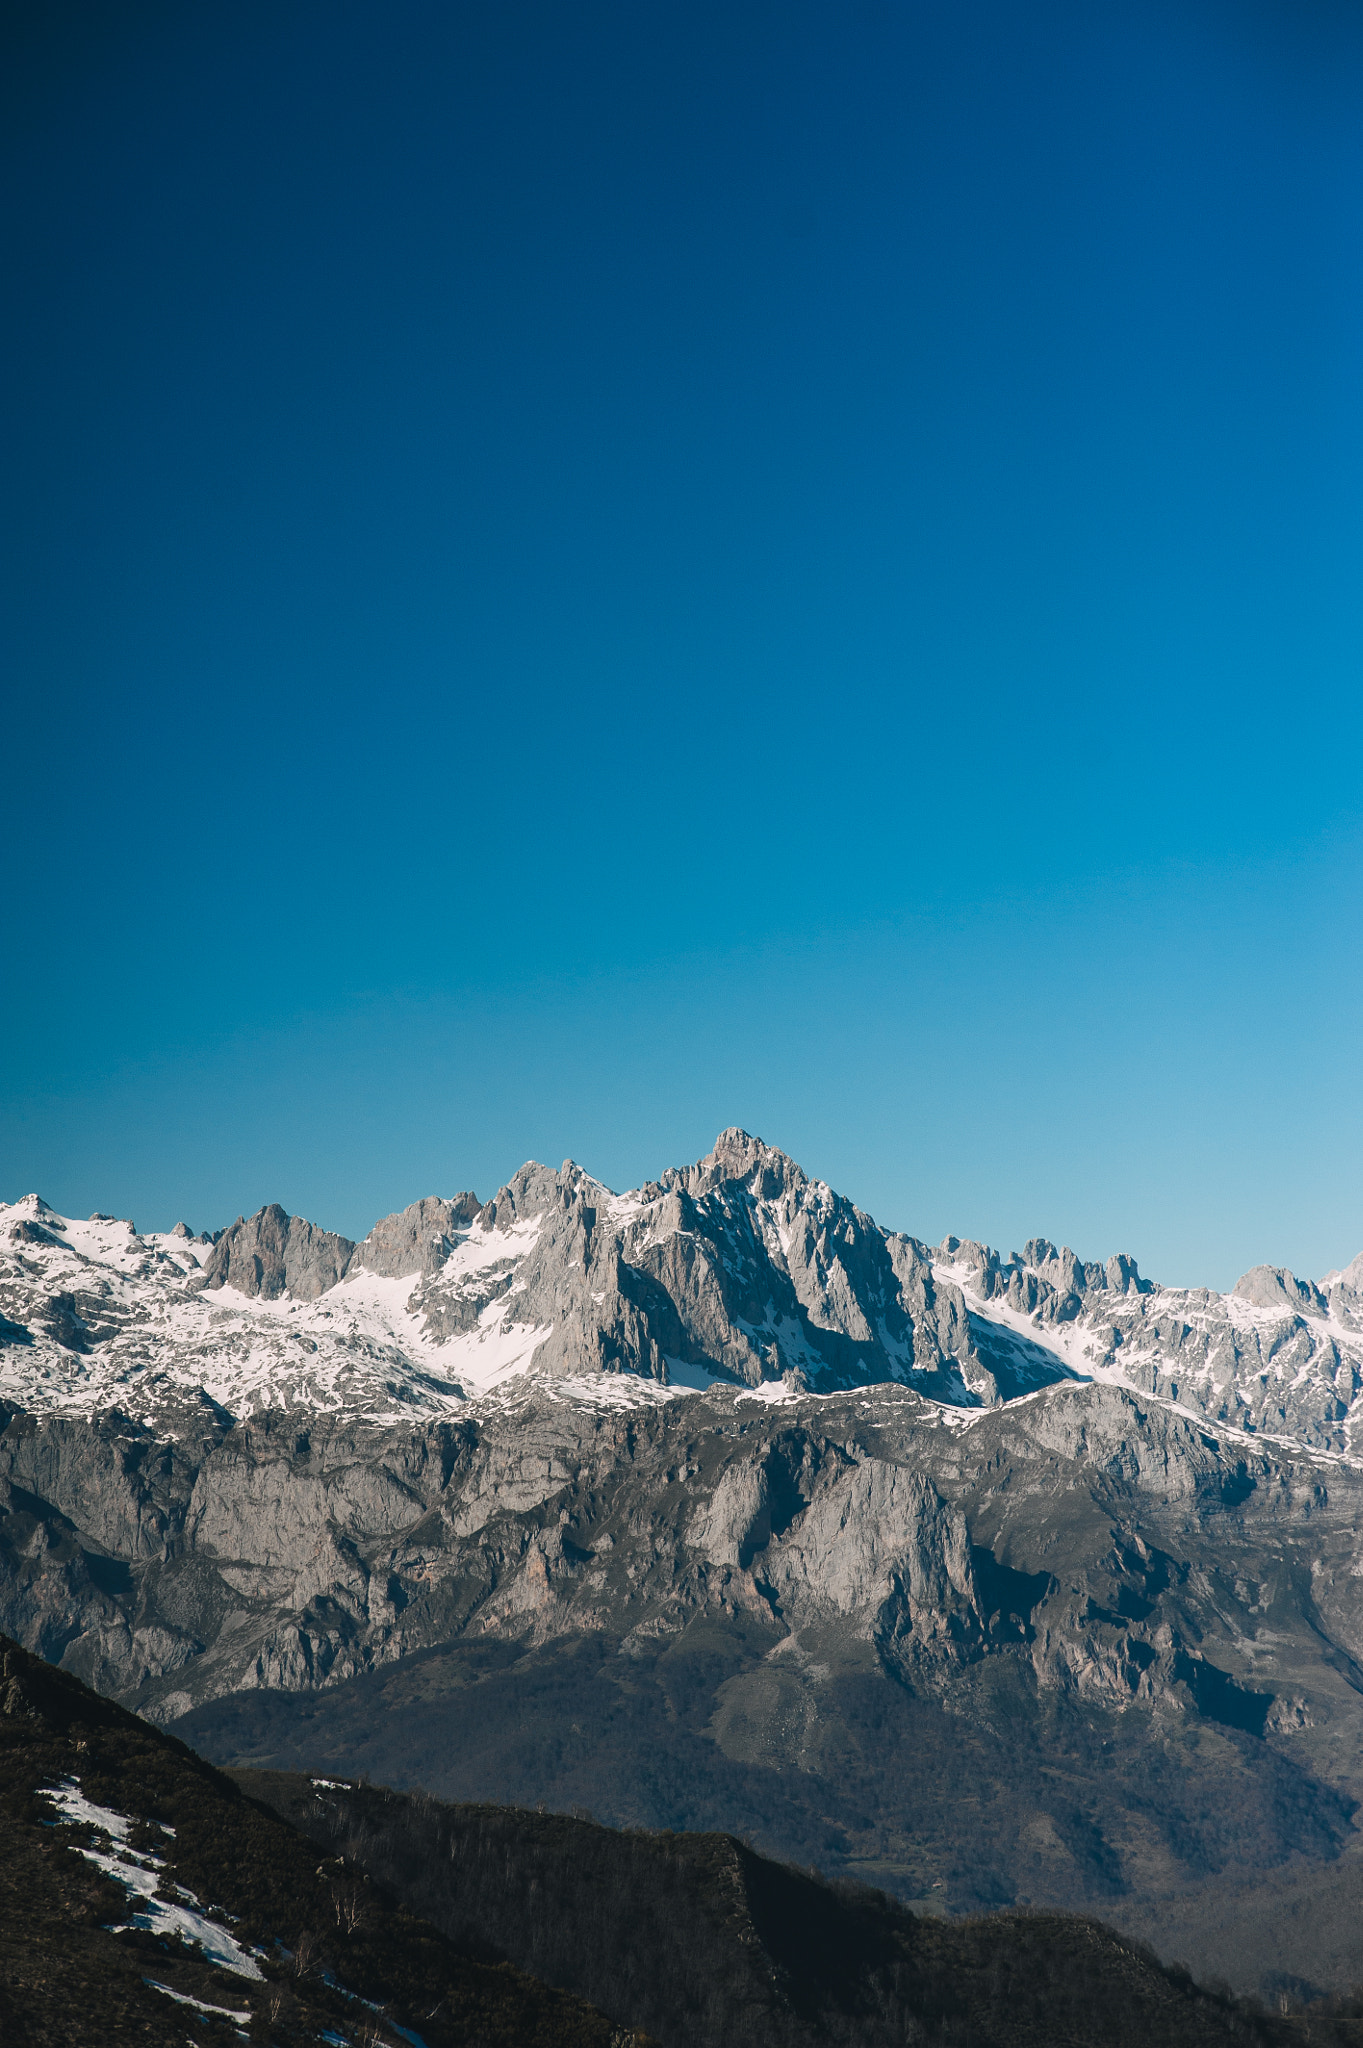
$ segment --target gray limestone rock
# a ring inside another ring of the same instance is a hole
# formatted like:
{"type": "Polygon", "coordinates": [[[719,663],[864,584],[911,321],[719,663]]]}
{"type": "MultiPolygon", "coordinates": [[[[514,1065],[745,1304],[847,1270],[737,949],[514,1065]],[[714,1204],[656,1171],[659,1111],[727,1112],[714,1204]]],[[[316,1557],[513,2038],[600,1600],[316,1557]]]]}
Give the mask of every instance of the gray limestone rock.
{"type": "Polygon", "coordinates": [[[1119,1253],[1111,1256],[1106,1263],[1105,1273],[1106,1287],[1115,1294],[1146,1293],[1150,1291],[1150,1283],[1142,1280],[1139,1274],[1136,1261],[1126,1254],[1119,1253]]]}
{"type": "Polygon", "coordinates": [[[439,1270],[451,1252],[458,1234],[469,1229],[482,1207],[476,1195],[467,1190],[450,1200],[429,1197],[377,1222],[354,1252],[352,1265],[387,1277],[430,1276],[439,1270]]]}
{"type": "Polygon", "coordinates": [[[201,1271],[192,1276],[189,1285],[194,1290],[230,1287],[245,1295],[276,1299],[287,1292],[297,1300],[312,1300],[340,1281],[356,1248],[353,1242],[286,1213],[279,1204],[269,1204],[248,1219],[240,1218],[223,1233],[201,1271]]]}
{"type": "Polygon", "coordinates": [[[1354,1292],[1363,1294],[1363,1250],[1341,1271],[1339,1281],[1342,1286],[1354,1292]]]}
{"type": "Polygon", "coordinates": [[[43,1223],[27,1219],[20,1219],[9,1226],[8,1234],[11,1241],[17,1244],[52,1245],[59,1242],[52,1229],[43,1223]]]}
{"type": "Polygon", "coordinates": [[[1029,1402],[982,1413],[964,1430],[903,1388],[755,1404],[739,1389],[622,1413],[563,1400],[544,1382],[535,1398],[462,1424],[378,1429],[267,1418],[237,1429],[205,1419],[197,1438],[172,1446],[112,1415],[99,1422],[12,1417],[0,1437],[0,1627],[160,1719],[251,1688],[315,1692],[448,1643],[661,1642],[696,1625],[711,1644],[746,1630],[834,1672],[879,1670],[886,1681],[953,1702],[967,1729],[975,1711],[961,1674],[1006,1667],[1029,1698],[1072,1697],[1108,1712],[1196,1713],[1262,1733],[1272,1725],[1322,1769],[1363,1790],[1363,1707],[1348,1675],[1363,1652],[1363,1481],[1355,1468],[1216,1438],[1187,1417],[1109,1386],[1059,1386],[1029,1402]]]}
{"type": "Polygon", "coordinates": [[[972,1349],[968,1319],[958,1288],[935,1280],[924,1248],[879,1226],[775,1149],[733,1128],[696,1167],[674,1170],[622,1202],[568,1161],[557,1175],[529,1166],[481,1212],[478,1229],[503,1229],[539,1218],[539,1235],[517,1272],[513,1319],[551,1332],[536,1355],[536,1369],[550,1375],[632,1369],[662,1379],[673,1359],[751,1386],[796,1371],[817,1386],[886,1378],[963,1388],[972,1370],[987,1379],[972,1349]]]}
{"type": "Polygon", "coordinates": [[[1312,1282],[1300,1280],[1285,1268],[1260,1265],[1251,1269],[1237,1280],[1232,1291],[1239,1298],[1253,1305],[1270,1309],[1281,1307],[1299,1313],[1325,1315],[1329,1306],[1312,1282]]]}

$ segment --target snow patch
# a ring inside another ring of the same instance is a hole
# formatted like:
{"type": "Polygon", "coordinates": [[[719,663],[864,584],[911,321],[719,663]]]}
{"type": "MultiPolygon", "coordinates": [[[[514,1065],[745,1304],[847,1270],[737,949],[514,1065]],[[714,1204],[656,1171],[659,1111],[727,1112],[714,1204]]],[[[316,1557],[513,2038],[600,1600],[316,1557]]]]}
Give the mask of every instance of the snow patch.
{"type": "Polygon", "coordinates": [[[708,1392],[715,1385],[733,1385],[731,1381],[703,1366],[668,1357],[666,1361],[669,1388],[677,1394],[708,1392]]]}
{"type": "Polygon", "coordinates": [[[144,1977],[143,1982],[178,2003],[215,2017],[224,2017],[239,2023],[248,2023],[252,2016],[250,2010],[239,2011],[211,2004],[176,1990],[156,1980],[144,1977]]]}
{"type": "Polygon", "coordinates": [[[110,1847],[106,1850],[71,1844],[72,1849],[118,1882],[139,1904],[128,1921],[109,1928],[115,1933],[134,1928],[182,1940],[201,1949],[207,1962],[250,1979],[261,1980],[263,1975],[253,1955],[205,1913],[196,1895],[175,1885],[181,1904],[156,1897],[166,1864],[161,1856],[136,1854],[127,1845],[131,1819],[85,1798],[76,1779],[65,1779],[56,1788],[38,1787],[38,1795],[51,1801],[64,1822],[104,1835],[110,1847]]]}
{"type": "Polygon", "coordinates": [[[783,1380],[777,1381],[765,1381],[755,1387],[746,1387],[739,1390],[736,1397],[740,1400],[756,1401],[769,1406],[783,1405],[808,1398],[807,1392],[783,1380]]]}

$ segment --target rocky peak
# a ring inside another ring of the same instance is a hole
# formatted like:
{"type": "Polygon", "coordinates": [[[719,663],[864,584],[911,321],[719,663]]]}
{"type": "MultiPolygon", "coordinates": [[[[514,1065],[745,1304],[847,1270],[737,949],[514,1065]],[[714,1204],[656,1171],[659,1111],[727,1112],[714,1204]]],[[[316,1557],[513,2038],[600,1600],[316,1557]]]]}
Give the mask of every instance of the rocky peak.
{"type": "Polygon", "coordinates": [[[456,1234],[467,1230],[477,1218],[482,1205],[473,1191],[463,1191],[451,1200],[424,1198],[377,1222],[353,1254],[352,1265],[388,1278],[419,1274],[428,1276],[438,1271],[453,1250],[456,1234]]]}
{"type": "Polygon", "coordinates": [[[947,1236],[938,1248],[937,1257],[981,1276],[980,1287],[986,1299],[1006,1295],[1030,1312],[1053,1320],[1059,1303],[1068,1299],[1079,1301],[1091,1293],[1110,1292],[1118,1295],[1151,1293],[1154,1285],[1140,1276],[1136,1261],[1125,1253],[1114,1254],[1104,1263],[1082,1261],[1068,1246],[1058,1249],[1046,1238],[1034,1238],[1004,1261],[996,1251],[982,1242],[947,1236]]]}
{"type": "Polygon", "coordinates": [[[1047,1239],[1033,1239],[1023,1249],[1023,1262],[1035,1271],[1062,1295],[1082,1296],[1091,1288],[1103,1289],[1107,1284],[1105,1268],[1101,1264],[1082,1262],[1069,1247],[1063,1247],[1058,1251],[1047,1239]]]}
{"type": "Polygon", "coordinates": [[[568,1158],[557,1172],[537,1161],[528,1161],[482,1208],[476,1220],[481,1231],[505,1231],[551,1212],[565,1212],[575,1205],[595,1206],[610,1202],[611,1192],[568,1158]]]}
{"type": "Polygon", "coordinates": [[[188,1284],[192,1290],[231,1288],[250,1297],[277,1299],[286,1292],[298,1300],[313,1300],[341,1280],[356,1248],[352,1240],[319,1229],[302,1218],[291,1216],[277,1203],[271,1203],[248,1219],[239,1217],[221,1236],[201,1271],[193,1275],[188,1284]]]}
{"type": "Polygon", "coordinates": [[[1337,1284],[1358,1293],[1363,1293],[1363,1250],[1338,1274],[1337,1284]]]}
{"type": "Polygon", "coordinates": [[[1136,1261],[1127,1254],[1117,1253],[1107,1259],[1105,1271],[1107,1288],[1112,1292],[1119,1294],[1151,1292],[1152,1284],[1140,1277],[1136,1261]]]}
{"type": "Polygon", "coordinates": [[[1299,1314],[1324,1315],[1328,1313],[1328,1303],[1312,1282],[1300,1280],[1286,1268],[1260,1265],[1251,1269],[1237,1280],[1232,1291],[1237,1298],[1251,1305],[1271,1309],[1287,1309],[1299,1314]]]}
{"type": "Polygon", "coordinates": [[[51,1245],[62,1242],[53,1232],[65,1232],[66,1222],[38,1193],[30,1193],[11,1206],[7,1236],[16,1244],[51,1245]]]}
{"type": "Polygon", "coordinates": [[[693,1166],[673,1170],[662,1177],[662,1188],[683,1190],[697,1200],[729,1184],[740,1185],[758,1201],[772,1202],[784,1194],[798,1195],[811,1184],[803,1169],[780,1149],[772,1147],[738,1127],[728,1127],[719,1134],[710,1152],[693,1166]]]}

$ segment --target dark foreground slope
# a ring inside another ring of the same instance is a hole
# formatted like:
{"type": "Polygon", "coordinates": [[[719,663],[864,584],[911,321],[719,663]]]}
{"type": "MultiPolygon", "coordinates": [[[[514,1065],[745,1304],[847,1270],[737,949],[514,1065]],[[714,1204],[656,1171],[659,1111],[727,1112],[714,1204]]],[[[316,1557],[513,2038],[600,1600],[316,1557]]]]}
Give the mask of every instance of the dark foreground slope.
{"type": "Polygon", "coordinates": [[[0,1637],[0,2038],[7,2048],[70,2048],[138,2041],[159,2048],[244,2038],[281,2048],[308,2042],[494,2048],[700,2048],[889,2048],[889,2043],[996,2048],[1107,2048],[1315,2042],[1363,2048],[1363,2021],[1319,2012],[1293,2019],[1198,1990],[1187,1976],[1094,1921],[1048,1913],[953,1921],[914,1914],[883,1895],[771,1862],[730,1836],[622,1833],[559,1815],[442,1805],[428,1797],[288,1776],[219,1773],[178,1743],[0,1637]],[[206,1946],[192,1946],[167,1922],[187,1915],[206,1946]],[[72,1817],[62,1821],[49,1793],[60,1790],[72,1817]]]}
{"type": "Polygon", "coordinates": [[[703,1621],[655,1642],[596,1636],[534,1646],[462,1641],[312,1694],[252,1691],[214,1702],[178,1724],[183,1737],[223,1766],[350,1777],[427,1790],[446,1801],[586,1812],[618,1829],[741,1834],[767,1855],[960,1915],[1011,1908],[1091,1914],[1243,1992],[1342,1991],[1363,1979],[1362,1862],[1349,1803],[1303,1768],[1299,1749],[1199,1713],[1106,1713],[1088,1697],[1039,1689],[1002,1656],[957,1670],[945,1700],[887,1680],[871,1653],[806,1634],[801,1656],[769,1653],[769,1635],[733,1616],[723,1627],[703,1621]]]}
{"type": "Polygon", "coordinates": [[[1117,2048],[1189,2044],[1363,2041],[1363,2023],[1321,2013],[1294,2020],[1197,1989],[1184,1971],[1162,1968],[1150,1952],[1092,1920],[1054,1914],[1008,1914],[957,1921],[914,1914],[887,1896],[771,1862],[731,1836],[624,1833],[565,1816],[485,1806],[447,1806],[428,1797],[285,1774],[241,1772],[238,1780],[328,1850],[354,1860],[462,1946],[503,1954],[549,1981],[624,2013],[669,2048],[802,2048],[942,2042],[981,2048],[1117,2048]]]}
{"type": "Polygon", "coordinates": [[[0,2042],[9,2048],[103,2048],[134,2042],[164,2048],[248,2038],[259,2043],[423,2041],[430,2048],[478,2043],[495,2048],[620,2048],[636,2040],[582,2002],[511,1969],[470,1958],[341,1857],[320,1858],[314,1843],[176,1742],[0,1637],[0,2042]],[[128,1920],[164,1917],[81,1851],[92,1849],[120,1870],[159,1861],[158,1900],[171,1911],[193,1902],[252,1974],[210,1963],[203,1949],[128,1920]],[[126,1862],[109,1830],[61,1820],[39,1788],[67,1785],[107,1814],[127,1817],[126,1862]]]}

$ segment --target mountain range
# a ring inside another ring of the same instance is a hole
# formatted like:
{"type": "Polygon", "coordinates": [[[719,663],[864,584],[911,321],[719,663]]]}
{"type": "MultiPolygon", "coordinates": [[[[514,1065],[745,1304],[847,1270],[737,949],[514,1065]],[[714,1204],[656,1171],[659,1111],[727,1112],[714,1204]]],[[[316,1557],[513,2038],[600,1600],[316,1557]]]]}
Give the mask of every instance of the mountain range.
{"type": "Polygon", "coordinates": [[[377,1224],[359,1245],[270,1206],[214,1234],[138,1234],[128,1220],[61,1218],[33,1195],[0,1212],[0,1628],[224,1764],[356,1772],[448,1796],[593,1811],[616,1825],[737,1831],[768,1852],[872,1882],[935,1912],[1021,1905],[1090,1909],[1240,1984],[1337,1988],[1363,1975],[1351,1932],[1363,1877],[1355,1815],[1363,1798],[1363,1467],[1353,1449],[1363,1372],[1363,1258],[1316,1281],[1256,1266],[1229,1293],[1158,1286],[1123,1252],[1093,1263],[1039,1238],[1006,1256],[970,1238],[930,1245],[884,1227],[772,1147],[730,1129],[703,1160],[618,1196],[575,1166],[526,1166],[492,1198],[427,1198],[377,1224]]]}
{"type": "Polygon", "coordinates": [[[36,1195],[0,1209],[0,1395],[34,1413],[119,1410],[182,1435],[195,1408],[232,1417],[291,1407],[385,1421],[464,1413],[467,1403],[533,1376],[569,1382],[626,1374],[666,1390],[719,1384],[823,1393],[893,1383],[955,1408],[992,1406],[1061,1379],[1097,1380],[1168,1399],[1215,1422],[1345,1451],[1363,1382],[1363,1255],[1316,1284],[1269,1265],[1247,1271],[1229,1294],[1155,1286],[1124,1253],[1095,1264],[1039,1238],[1005,1258],[981,1242],[948,1237],[937,1248],[885,1228],[778,1151],[738,1130],[726,1130],[705,1159],[619,1197],[567,1160],[557,1173],[530,1162],[486,1204],[471,1193],[421,1200],[377,1223],[359,1245],[271,1205],[215,1234],[138,1234],[130,1220],[60,1218],[36,1195]]]}

